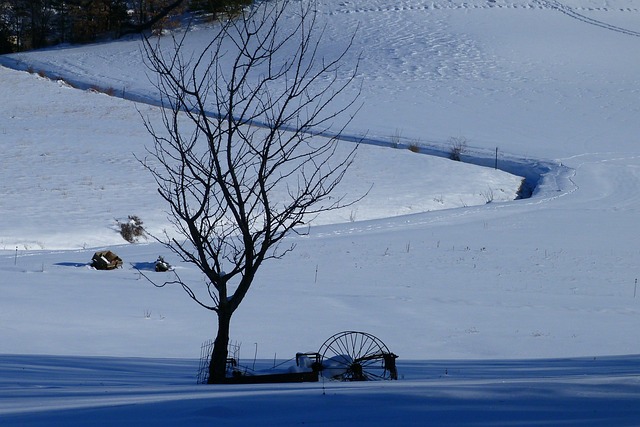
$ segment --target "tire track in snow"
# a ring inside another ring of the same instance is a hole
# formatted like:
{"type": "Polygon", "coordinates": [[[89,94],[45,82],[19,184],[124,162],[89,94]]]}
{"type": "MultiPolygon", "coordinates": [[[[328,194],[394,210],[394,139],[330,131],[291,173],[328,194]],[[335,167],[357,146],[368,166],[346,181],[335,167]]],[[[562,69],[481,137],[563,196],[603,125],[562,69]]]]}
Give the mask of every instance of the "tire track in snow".
{"type": "Polygon", "coordinates": [[[543,9],[547,7],[534,1],[520,4],[514,3],[509,3],[501,4],[491,0],[487,0],[486,2],[469,4],[469,2],[462,2],[458,3],[448,2],[431,2],[427,4],[412,4],[407,3],[391,6],[384,5],[376,6],[367,5],[365,6],[355,6],[350,8],[352,2],[344,2],[339,5],[341,9],[330,12],[331,15],[340,14],[388,13],[414,11],[460,10],[473,9],[543,9]]]}
{"type": "MultiPolygon", "coordinates": [[[[563,5],[557,1],[535,0],[520,3],[510,2],[501,3],[496,0],[476,1],[474,4],[472,0],[456,2],[432,1],[425,4],[421,2],[415,2],[407,1],[403,4],[397,4],[390,6],[385,4],[377,5],[372,5],[368,2],[362,5],[358,5],[357,2],[351,1],[340,2],[338,10],[332,10],[329,15],[346,14],[389,13],[415,11],[460,10],[476,9],[480,10],[491,9],[544,9],[559,10],[564,13],[571,13],[573,17],[580,18],[588,22],[594,21],[606,26],[619,28],[587,17],[579,14],[574,11],[600,11],[607,12],[611,11],[622,12],[640,12],[640,8],[624,7],[620,8],[598,7],[571,7],[563,5]]],[[[625,31],[629,30],[621,29],[625,31]]]]}
{"type": "MultiPolygon", "coordinates": [[[[564,5],[558,1],[554,0],[535,0],[539,3],[549,8],[563,13],[570,17],[586,23],[600,27],[609,30],[632,36],[640,37],[640,32],[635,31],[612,25],[605,22],[590,18],[577,12],[570,7],[564,5]]],[[[625,9],[626,12],[631,10],[625,9]]],[[[593,9],[585,9],[589,11],[593,9]]],[[[599,9],[602,10],[609,10],[607,9],[599,9]]]]}

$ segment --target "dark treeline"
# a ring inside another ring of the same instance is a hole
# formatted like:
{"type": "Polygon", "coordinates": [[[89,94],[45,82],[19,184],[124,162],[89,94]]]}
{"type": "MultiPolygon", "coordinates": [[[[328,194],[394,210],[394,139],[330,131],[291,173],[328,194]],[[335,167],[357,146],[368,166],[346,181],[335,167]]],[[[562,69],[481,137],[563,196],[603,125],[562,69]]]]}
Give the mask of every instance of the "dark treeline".
{"type": "Polygon", "coordinates": [[[169,27],[177,16],[181,15],[187,11],[204,13],[212,19],[217,19],[220,14],[232,13],[242,6],[251,4],[252,0],[0,0],[0,54],[35,49],[62,43],[84,43],[106,38],[116,38],[128,34],[152,30],[159,30],[169,27]]]}

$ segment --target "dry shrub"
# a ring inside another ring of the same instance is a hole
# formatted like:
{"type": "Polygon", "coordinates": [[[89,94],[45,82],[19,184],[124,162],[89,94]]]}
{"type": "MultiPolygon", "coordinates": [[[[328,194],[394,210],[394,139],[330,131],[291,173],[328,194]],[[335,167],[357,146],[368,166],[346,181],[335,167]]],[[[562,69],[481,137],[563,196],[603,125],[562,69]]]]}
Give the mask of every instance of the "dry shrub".
{"type": "Polygon", "coordinates": [[[450,150],[449,159],[456,161],[461,161],[461,155],[466,151],[467,147],[467,142],[466,138],[462,137],[449,137],[450,150]]]}
{"type": "Polygon", "coordinates": [[[118,221],[121,236],[129,243],[134,243],[138,242],[140,238],[146,238],[146,236],[143,225],[143,221],[139,217],[135,215],[128,216],[128,221],[124,222],[118,221]]]}

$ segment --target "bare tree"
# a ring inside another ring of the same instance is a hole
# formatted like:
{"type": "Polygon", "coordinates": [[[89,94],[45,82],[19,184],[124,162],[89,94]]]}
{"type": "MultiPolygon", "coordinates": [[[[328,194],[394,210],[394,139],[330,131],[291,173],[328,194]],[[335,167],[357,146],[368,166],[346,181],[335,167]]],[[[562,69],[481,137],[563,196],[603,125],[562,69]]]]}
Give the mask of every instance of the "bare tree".
{"type": "Polygon", "coordinates": [[[338,150],[340,135],[353,116],[359,88],[346,90],[354,83],[358,61],[348,70],[342,70],[354,39],[347,40],[329,57],[322,55],[324,30],[318,23],[314,1],[282,1],[260,2],[245,10],[235,19],[222,23],[210,43],[196,54],[187,51],[186,36],[173,38],[169,49],[163,50],[162,45],[167,39],[145,39],[145,51],[148,64],[157,79],[157,86],[162,96],[162,128],[155,128],[148,117],[144,121],[155,142],[143,163],[155,178],[160,194],[170,207],[170,219],[180,238],[165,236],[160,240],[184,261],[195,265],[204,273],[207,283],[197,288],[175,276],[175,281],[163,283],[179,284],[196,303],[217,314],[218,327],[210,362],[209,383],[224,382],[231,317],[245,297],[263,261],[282,257],[294,247],[283,243],[285,236],[306,231],[301,226],[316,214],[349,205],[344,196],[332,195],[353,161],[357,144],[338,150]]]}

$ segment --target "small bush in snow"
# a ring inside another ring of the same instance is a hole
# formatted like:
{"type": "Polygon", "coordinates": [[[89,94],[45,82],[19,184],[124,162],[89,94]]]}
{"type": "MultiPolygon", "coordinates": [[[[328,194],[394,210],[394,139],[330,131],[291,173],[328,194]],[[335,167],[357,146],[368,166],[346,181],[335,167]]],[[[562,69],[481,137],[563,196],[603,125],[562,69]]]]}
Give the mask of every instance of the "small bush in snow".
{"type": "Polygon", "coordinates": [[[409,146],[409,148],[408,148],[411,152],[418,153],[420,152],[420,147],[418,142],[412,142],[409,146]]]}
{"type": "Polygon", "coordinates": [[[126,241],[130,243],[134,243],[138,242],[140,238],[145,237],[145,233],[142,220],[138,216],[134,215],[128,216],[128,221],[124,222],[118,222],[120,229],[120,234],[126,241]]]}
{"type": "Polygon", "coordinates": [[[391,136],[390,141],[390,146],[393,148],[399,148],[402,139],[400,130],[396,129],[395,133],[391,136]]]}
{"type": "Polygon", "coordinates": [[[451,137],[449,140],[450,148],[450,152],[449,159],[456,161],[461,161],[461,156],[466,150],[467,142],[466,138],[462,137],[451,137]]]}
{"type": "Polygon", "coordinates": [[[111,87],[105,88],[103,88],[95,85],[90,88],[90,91],[94,91],[93,92],[105,94],[109,96],[114,96],[116,90],[111,87]]]}
{"type": "Polygon", "coordinates": [[[494,201],[495,196],[494,193],[493,189],[489,188],[485,191],[480,193],[483,198],[485,199],[485,203],[488,204],[494,201]]]}

